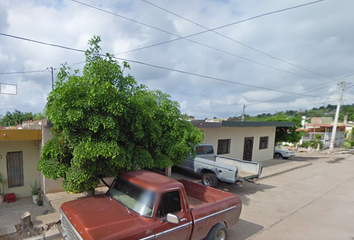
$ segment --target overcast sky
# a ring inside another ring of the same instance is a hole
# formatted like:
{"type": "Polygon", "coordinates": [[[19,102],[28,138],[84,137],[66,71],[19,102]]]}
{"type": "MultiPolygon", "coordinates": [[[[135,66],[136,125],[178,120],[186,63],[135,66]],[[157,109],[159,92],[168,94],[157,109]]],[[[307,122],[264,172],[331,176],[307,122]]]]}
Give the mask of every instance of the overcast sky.
{"type": "MultiPolygon", "coordinates": [[[[95,9],[70,0],[1,0],[0,5],[0,33],[73,48],[86,50],[89,39],[94,35],[101,36],[102,53],[114,53],[117,57],[175,70],[165,70],[132,62],[129,73],[135,77],[138,83],[147,85],[151,89],[159,89],[171,95],[172,99],[178,101],[182,112],[200,119],[217,117],[222,118],[242,115],[243,104],[248,115],[288,110],[308,109],[329,104],[336,104],[339,92],[339,83],[345,79],[347,83],[343,104],[354,104],[354,95],[350,87],[354,82],[354,56],[354,0],[328,0],[272,14],[268,13],[311,2],[296,0],[241,1],[211,0],[180,0],[176,1],[158,0],[111,0],[79,0],[95,9]],[[204,33],[151,47],[146,47],[200,32],[204,33]],[[206,31],[215,28],[220,28],[214,31],[206,31]]],[[[0,94],[0,114],[16,110],[35,113],[43,111],[46,103],[47,94],[51,91],[51,74],[47,67],[53,67],[55,77],[61,64],[65,62],[80,70],[83,66],[84,54],[0,35],[0,75],[1,91],[13,93],[15,88],[7,84],[17,84],[17,95],[0,94]],[[5,72],[43,71],[32,73],[4,74],[5,72]]]]}

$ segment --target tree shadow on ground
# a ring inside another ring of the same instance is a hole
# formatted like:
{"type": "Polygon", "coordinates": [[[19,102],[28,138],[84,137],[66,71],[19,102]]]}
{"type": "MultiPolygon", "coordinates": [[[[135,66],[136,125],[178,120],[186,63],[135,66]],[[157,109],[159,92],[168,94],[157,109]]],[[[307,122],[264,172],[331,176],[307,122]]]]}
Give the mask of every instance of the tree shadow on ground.
{"type": "Polygon", "coordinates": [[[244,205],[249,205],[250,200],[249,196],[258,192],[264,192],[269,189],[275,188],[275,186],[273,186],[265,184],[259,184],[247,182],[245,180],[242,187],[239,186],[234,184],[230,184],[222,182],[219,182],[218,186],[217,188],[224,191],[232,193],[239,196],[241,198],[243,206],[244,205]]]}

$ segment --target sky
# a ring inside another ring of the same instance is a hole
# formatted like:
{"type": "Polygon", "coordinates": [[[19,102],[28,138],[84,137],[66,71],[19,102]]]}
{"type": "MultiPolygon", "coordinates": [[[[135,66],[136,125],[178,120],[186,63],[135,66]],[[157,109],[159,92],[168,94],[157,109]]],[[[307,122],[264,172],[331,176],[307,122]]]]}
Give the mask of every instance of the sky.
{"type": "Polygon", "coordinates": [[[181,112],[193,116],[197,119],[212,118],[225,118],[242,115],[243,107],[246,114],[253,115],[290,110],[308,109],[338,103],[341,82],[345,81],[342,104],[354,104],[354,95],[351,87],[354,83],[354,0],[326,0],[322,1],[278,0],[261,1],[257,0],[192,0],[167,1],[161,0],[1,0],[0,8],[0,115],[17,110],[34,113],[43,112],[47,97],[52,88],[51,66],[53,70],[54,82],[61,65],[66,62],[73,69],[83,69],[84,53],[27,41],[22,38],[83,50],[87,49],[89,40],[95,35],[101,37],[102,53],[112,53],[118,58],[129,62],[131,69],[124,72],[133,76],[139,84],[144,84],[150,89],[158,89],[168,94],[179,103],[181,112]]]}

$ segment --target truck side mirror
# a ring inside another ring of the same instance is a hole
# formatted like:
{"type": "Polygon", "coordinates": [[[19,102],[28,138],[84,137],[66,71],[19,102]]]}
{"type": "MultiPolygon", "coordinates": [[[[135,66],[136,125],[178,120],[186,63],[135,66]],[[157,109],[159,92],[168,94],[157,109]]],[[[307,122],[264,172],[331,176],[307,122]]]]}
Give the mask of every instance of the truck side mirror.
{"type": "Polygon", "coordinates": [[[179,224],[179,220],[178,216],[174,215],[175,214],[168,213],[167,216],[167,222],[173,223],[175,224],[179,224]]]}

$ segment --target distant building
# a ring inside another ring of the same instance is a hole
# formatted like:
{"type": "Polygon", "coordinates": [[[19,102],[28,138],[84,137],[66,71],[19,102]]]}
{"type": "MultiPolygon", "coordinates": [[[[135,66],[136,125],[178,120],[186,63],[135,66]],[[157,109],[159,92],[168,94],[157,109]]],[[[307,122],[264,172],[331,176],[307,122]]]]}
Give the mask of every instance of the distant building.
{"type": "MultiPolygon", "coordinates": [[[[306,130],[306,134],[301,138],[300,143],[301,144],[306,141],[317,140],[316,136],[319,136],[324,148],[329,148],[332,135],[333,127],[333,118],[331,117],[313,117],[315,118],[311,118],[311,123],[305,123],[302,130],[306,130]]],[[[345,140],[345,132],[346,126],[342,123],[338,123],[337,126],[336,137],[335,141],[334,146],[338,147],[342,145],[345,140]]]]}
{"type": "Polygon", "coordinates": [[[222,155],[229,157],[252,161],[260,162],[266,160],[273,159],[274,154],[275,140],[276,127],[290,127],[295,125],[291,122],[254,122],[232,121],[216,121],[214,122],[202,120],[196,120],[192,122],[194,126],[200,128],[204,133],[204,143],[209,143],[213,145],[217,155],[222,155]]]}

